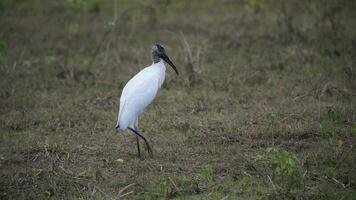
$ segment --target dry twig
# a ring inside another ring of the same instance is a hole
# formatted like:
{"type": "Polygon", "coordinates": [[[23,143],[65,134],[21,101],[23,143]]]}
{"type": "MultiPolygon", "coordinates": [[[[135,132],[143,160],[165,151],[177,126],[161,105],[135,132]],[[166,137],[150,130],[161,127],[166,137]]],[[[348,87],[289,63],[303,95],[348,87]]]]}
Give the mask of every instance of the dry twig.
{"type": "Polygon", "coordinates": [[[93,189],[90,195],[90,200],[94,200],[95,199],[94,196],[96,192],[96,189],[94,185],[93,188],[93,189]]]}
{"type": "Polygon", "coordinates": [[[187,40],[182,32],[180,32],[180,35],[182,44],[185,54],[185,70],[187,74],[189,82],[189,84],[195,84],[199,83],[203,81],[202,76],[201,57],[203,51],[207,40],[204,40],[200,45],[197,50],[195,57],[194,57],[190,46],[187,40]]]}
{"type": "Polygon", "coordinates": [[[175,183],[171,178],[172,177],[168,177],[168,178],[177,191],[178,194],[182,196],[182,192],[181,194],[180,190],[175,183]]]}
{"type": "Polygon", "coordinates": [[[116,199],[120,199],[120,198],[129,194],[133,192],[131,191],[127,193],[122,195],[123,192],[129,188],[135,185],[136,185],[136,183],[132,183],[128,185],[121,189],[116,197],[116,199]]]}
{"type": "Polygon", "coordinates": [[[273,190],[276,195],[278,195],[278,193],[277,189],[269,175],[267,175],[268,179],[272,186],[273,190]]]}

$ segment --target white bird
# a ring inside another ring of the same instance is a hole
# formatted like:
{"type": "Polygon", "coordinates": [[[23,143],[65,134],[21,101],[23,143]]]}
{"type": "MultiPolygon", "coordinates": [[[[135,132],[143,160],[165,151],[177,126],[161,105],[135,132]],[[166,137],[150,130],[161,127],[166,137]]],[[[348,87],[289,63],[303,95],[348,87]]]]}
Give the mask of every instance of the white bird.
{"type": "Polygon", "coordinates": [[[153,154],[149,144],[147,140],[143,135],[139,133],[138,121],[138,117],[147,106],[152,102],[156,95],[158,90],[162,85],[164,81],[166,68],[162,60],[162,59],[170,65],[178,75],[179,74],[175,66],[167,55],[166,56],[165,49],[159,44],[157,43],[152,46],[152,56],[153,64],[141,70],[141,71],[128,81],[123,90],[120,99],[120,105],[116,127],[117,130],[119,128],[123,130],[130,129],[136,136],[138,155],[140,157],[139,137],[143,139],[147,147],[147,151],[153,156],[153,154]]]}

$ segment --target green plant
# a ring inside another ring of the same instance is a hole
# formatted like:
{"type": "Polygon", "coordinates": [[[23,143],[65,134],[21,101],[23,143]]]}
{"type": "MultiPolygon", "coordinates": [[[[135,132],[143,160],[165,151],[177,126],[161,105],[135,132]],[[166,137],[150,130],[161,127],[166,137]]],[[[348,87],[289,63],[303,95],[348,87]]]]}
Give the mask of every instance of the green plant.
{"type": "Polygon", "coordinates": [[[214,171],[212,166],[209,164],[205,165],[201,168],[201,169],[199,173],[199,180],[212,181],[213,179],[213,175],[214,171]]]}
{"type": "Polygon", "coordinates": [[[278,115],[277,112],[273,112],[275,111],[271,112],[270,117],[269,115],[269,119],[270,123],[275,123],[277,119],[278,115]]]}
{"type": "Polygon", "coordinates": [[[262,5],[263,1],[261,0],[247,0],[246,3],[248,7],[255,9],[259,9],[262,5]]]}
{"type": "Polygon", "coordinates": [[[74,34],[79,32],[79,28],[80,29],[78,24],[77,23],[74,23],[70,24],[68,28],[69,32],[74,34]]]}
{"type": "Polygon", "coordinates": [[[184,175],[183,175],[179,177],[177,181],[177,183],[178,187],[183,188],[187,188],[191,187],[192,183],[192,178],[184,175]]]}
{"type": "Polygon", "coordinates": [[[156,183],[154,186],[154,190],[156,194],[159,198],[167,198],[172,192],[173,191],[169,182],[167,179],[162,179],[157,182],[156,183]]]}
{"type": "Polygon", "coordinates": [[[266,149],[267,156],[271,159],[271,160],[273,172],[273,177],[289,176],[296,170],[297,166],[296,164],[297,160],[295,156],[291,153],[284,151],[279,151],[276,149],[272,147],[266,149]]]}
{"type": "Polygon", "coordinates": [[[327,113],[323,120],[321,121],[320,126],[321,129],[323,133],[324,133],[328,136],[329,140],[329,143],[333,145],[340,144],[341,144],[341,141],[339,141],[337,125],[340,122],[341,116],[340,112],[338,111],[334,108],[330,108],[327,113]]]}
{"type": "Polygon", "coordinates": [[[278,116],[277,112],[274,111],[269,114],[271,115],[268,115],[267,131],[271,129],[272,129],[271,132],[272,144],[274,147],[274,139],[276,124],[278,116]]]}
{"type": "Polygon", "coordinates": [[[324,171],[324,175],[327,177],[333,178],[337,176],[338,174],[337,169],[334,167],[327,167],[324,171]]]}
{"type": "Polygon", "coordinates": [[[5,8],[9,7],[10,4],[11,6],[12,1],[8,0],[4,0],[0,1],[0,10],[4,10],[5,8]]]}
{"type": "Polygon", "coordinates": [[[356,136],[356,123],[354,123],[351,128],[350,132],[351,136],[356,136]]]}
{"type": "Polygon", "coordinates": [[[98,2],[94,1],[86,0],[66,0],[65,2],[68,7],[74,10],[77,10],[84,13],[93,12],[98,12],[99,10],[99,6],[98,2]]]}
{"type": "Polygon", "coordinates": [[[56,56],[52,55],[50,55],[46,57],[46,60],[47,64],[52,65],[56,63],[57,61],[57,60],[56,56]]]}
{"type": "Polygon", "coordinates": [[[4,62],[7,56],[7,48],[6,44],[2,41],[0,41],[0,63],[4,62]]]}
{"type": "Polygon", "coordinates": [[[293,191],[299,191],[297,190],[302,184],[303,178],[298,161],[295,155],[289,152],[285,151],[280,151],[274,148],[275,147],[271,147],[266,149],[266,155],[270,160],[272,172],[272,178],[276,184],[279,184],[280,188],[284,194],[288,196],[293,191]]]}

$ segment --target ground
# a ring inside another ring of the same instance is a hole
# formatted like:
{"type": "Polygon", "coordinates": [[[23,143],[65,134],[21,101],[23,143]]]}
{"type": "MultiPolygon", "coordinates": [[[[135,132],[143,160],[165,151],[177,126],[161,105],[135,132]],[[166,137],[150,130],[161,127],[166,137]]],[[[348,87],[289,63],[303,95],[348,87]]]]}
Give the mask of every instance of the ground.
{"type": "Polygon", "coordinates": [[[255,0],[239,1],[226,0],[222,1],[89,1],[80,0],[50,1],[39,0],[23,1],[3,0],[0,6],[0,199],[221,199],[354,199],[356,195],[356,156],[354,147],[356,140],[356,76],[355,59],[356,51],[355,14],[356,5],[354,1],[264,1],[255,0]],[[137,157],[135,137],[131,133],[115,129],[120,94],[125,83],[142,68],[151,64],[150,51],[152,44],[157,41],[161,42],[180,72],[179,77],[168,66],[166,81],[156,98],[140,117],[140,127],[153,148],[154,157],[150,157],[143,148],[141,159],[137,157]]]}

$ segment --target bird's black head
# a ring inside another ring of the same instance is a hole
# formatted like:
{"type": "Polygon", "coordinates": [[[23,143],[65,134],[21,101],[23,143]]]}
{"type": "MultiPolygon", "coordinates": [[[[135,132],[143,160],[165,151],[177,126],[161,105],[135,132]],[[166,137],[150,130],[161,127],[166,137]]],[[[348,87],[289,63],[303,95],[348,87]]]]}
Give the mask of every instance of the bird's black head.
{"type": "Polygon", "coordinates": [[[161,55],[165,54],[165,50],[163,46],[161,44],[157,43],[155,43],[152,47],[152,53],[154,53],[161,54],[161,55]]]}
{"type": "Polygon", "coordinates": [[[162,59],[172,67],[177,74],[177,75],[179,74],[175,66],[168,56],[167,55],[164,48],[158,43],[155,43],[152,47],[152,58],[154,63],[156,63],[160,61],[160,59],[162,59]]]}

